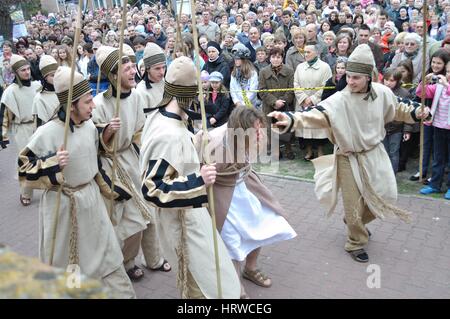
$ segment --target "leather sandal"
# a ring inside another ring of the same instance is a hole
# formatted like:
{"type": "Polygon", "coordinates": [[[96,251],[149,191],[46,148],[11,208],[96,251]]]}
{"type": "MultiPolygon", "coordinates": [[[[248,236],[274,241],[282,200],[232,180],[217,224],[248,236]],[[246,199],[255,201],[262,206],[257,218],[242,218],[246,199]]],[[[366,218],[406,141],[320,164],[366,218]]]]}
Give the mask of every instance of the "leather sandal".
{"type": "Polygon", "coordinates": [[[352,251],[348,251],[348,252],[353,259],[358,262],[365,263],[369,261],[369,257],[365,250],[363,249],[357,249],[359,250],[352,251]]]}
{"type": "Polygon", "coordinates": [[[138,281],[142,279],[144,275],[144,273],[142,269],[135,265],[133,268],[131,268],[126,272],[129,277],[131,281],[138,281]]]}
{"type": "Polygon", "coordinates": [[[31,199],[23,197],[24,196],[20,195],[20,201],[23,206],[29,206],[31,203],[31,199]]]}
{"type": "Polygon", "coordinates": [[[171,267],[171,266],[165,258],[161,266],[157,268],[149,268],[150,270],[155,271],[170,272],[172,268],[171,267]]]}
{"type": "Polygon", "coordinates": [[[260,270],[256,269],[252,271],[245,268],[243,271],[243,278],[247,279],[247,280],[251,281],[257,285],[262,287],[267,288],[271,287],[272,283],[270,278],[260,270]],[[268,285],[266,282],[269,278],[270,282],[268,285]]]}

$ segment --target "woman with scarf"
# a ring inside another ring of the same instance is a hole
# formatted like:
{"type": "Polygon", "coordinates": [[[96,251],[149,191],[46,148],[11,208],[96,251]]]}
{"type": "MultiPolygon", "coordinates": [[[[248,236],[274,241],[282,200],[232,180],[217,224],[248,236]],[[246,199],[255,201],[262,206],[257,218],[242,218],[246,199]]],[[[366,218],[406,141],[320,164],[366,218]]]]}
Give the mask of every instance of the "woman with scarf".
{"type": "Polygon", "coordinates": [[[251,54],[250,50],[243,44],[239,43],[234,46],[232,51],[235,62],[233,70],[231,74],[230,91],[232,100],[235,106],[250,106],[246,104],[250,102],[252,107],[259,108],[261,105],[256,92],[247,92],[250,90],[258,90],[258,75],[256,69],[250,60],[251,54]],[[246,98],[244,95],[242,91],[246,91],[246,98]],[[247,97],[248,101],[245,101],[247,97]]]}
{"type": "MultiPolygon", "coordinates": [[[[414,33],[410,33],[405,36],[404,41],[404,51],[397,53],[394,57],[392,61],[391,67],[396,68],[400,62],[407,59],[411,60],[413,67],[414,72],[413,81],[416,84],[420,82],[422,74],[422,61],[423,57],[422,52],[422,39],[418,34],[414,33]]],[[[425,57],[427,66],[429,63],[429,59],[428,55],[425,57]]]]}

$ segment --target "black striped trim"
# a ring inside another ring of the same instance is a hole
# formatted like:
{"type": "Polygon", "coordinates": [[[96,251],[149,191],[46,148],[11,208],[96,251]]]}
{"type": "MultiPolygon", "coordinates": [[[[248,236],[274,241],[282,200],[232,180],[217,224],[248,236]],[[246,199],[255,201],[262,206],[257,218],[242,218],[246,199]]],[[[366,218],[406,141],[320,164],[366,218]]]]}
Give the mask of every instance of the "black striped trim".
{"type": "Polygon", "coordinates": [[[164,54],[162,53],[161,53],[148,57],[144,58],[144,64],[146,69],[149,68],[154,65],[160,63],[166,63],[166,59],[164,54]]]}
{"type": "Polygon", "coordinates": [[[294,120],[293,116],[291,112],[285,112],[286,116],[287,114],[291,120],[291,122],[286,132],[290,132],[294,124],[294,120]]]}
{"type": "Polygon", "coordinates": [[[140,155],[140,149],[139,147],[136,143],[132,143],[132,145],[138,156],[140,155]]]}
{"type": "MultiPolygon", "coordinates": [[[[83,79],[82,81],[74,85],[73,88],[72,103],[74,102],[84,95],[90,92],[92,92],[92,90],[87,80],[83,79]]],[[[67,104],[68,100],[68,96],[69,90],[65,90],[65,91],[58,93],[56,93],[60,104],[64,105],[67,104]]]]}
{"type": "Polygon", "coordinates": [[[119,51],[120,50],[116,49],[109,54],[101,65],[101,69],[102,73],[108,76],[118,62],[119,60],[119,51]]]}
{"type": "Polygon", "coordinates": [[[164,94],[165,95],[167,94],[166,93],[171,96],[179,98],[192,98],[197,96],[198,87],[197,85],[189,86],[174,85],[165,81],[164,94]]]}
{"type": "Polygon", "coordinates": [[[44,67],[40,70],[43,77],[44,78],[49,74],[53,72],[58,68],[58,64],[54,63],[55,64],[51,64],[44,67]]]}
{"type": "Polygon", "coordinates": [[[19,60],[19,61],[15,63],[15,64],[11,66],[13,71],[14,71],[16,74],[18,70],[22,67],[26,65],[29,65],[29,62],[26,60],[19,60]]]}
{"type": "MultiPolygon", "coordinates": [[[[58,186],[59,184],[57,180],[56,174],[62,171],[61,170],[59,164],[57,164],[50,167],[43,169],[38,170],[35,174],[31,174],[26,172],[19,172],[19,177],[25,177],[29,181],[36,181],[45,176],[48,177],[52,185],[58,186]]],[[[30,164],[32,164],[33,167],[36,166],[38,160],[44,162],[51,157],[56,156],[56,152],[50,154],[44,157],[38,157],[30,150],[26,155],[30,164]]],[[[19,157],[18,163],[19,167],[25,165],[19,157]]]]}
{"type": "MultiPolygon", "coordinates": [[[[187,176],[188,181],[184,182],[175,182],[171,185],[164,183],[162,180],[167,169],[170,164],[166,160],[162,159],[155,175],[152,180],[156,187],[164,193],[168,193],[172,191],[186,191],[204,185],[204,182],[201,176],[197,177],[194,173],[187,176]]],[[[161,202],[157,196],[148,196],[149,190],[144,182],[142,188],[142,193],[145,199],[151,202],[158,207],[164,208],[187,207],[200,208],[204,204],[208,202],[208,199],[206,195],[201,195],[193,198],[183,199],[175,199],[166,203],[161,202]]],[[[150,160],[147,171],[146,176],[147,177],[158,161],[156,160],[150,160]]]]}
{"type": "MultiPolygon", "coordinates": [[[[131,199],[131,195],[128,193],[122,188],[115,184],[114,187],[114,192],[118,194],[120,196],[114,200],[118,201],[127,200],[131,199]]],[[[112,182],[108,175],[107,175],[105,170],[103,169],[101,161],[100,156],[98,156],[98,168],[102,178],[106,182],[110,189],[112,185],[112,182]]]]}
{"type": "Polygon", "coordinates": [[[3,132],[3,122],[6,120],[7,116],[7,109],[5,104],[3,103],[1,103],[0,108],[0,140],[1,146],[2,148],[6,148],[6,145],[9,144],[9,141],[4,139],[3,135],[7,133],[8,132],[3,132]]]}

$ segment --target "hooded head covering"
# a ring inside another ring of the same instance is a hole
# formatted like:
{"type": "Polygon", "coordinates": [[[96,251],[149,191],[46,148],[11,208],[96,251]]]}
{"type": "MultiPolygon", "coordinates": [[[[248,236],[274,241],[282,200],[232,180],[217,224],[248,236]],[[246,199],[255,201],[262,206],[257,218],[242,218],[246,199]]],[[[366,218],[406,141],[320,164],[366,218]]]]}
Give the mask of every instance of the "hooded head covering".
{"type": "Polygon", "coordinates": [[[160,46],[155,43],[149,42],[146,46],[144,50],[144,54],[143,58],[145,66],[146,70],[147,69],[154,65],[161,63],[166,63],[166,60],[164,52],[160,46]]]}
{"type": "Polygon", "coordinates": [[[25,58],[21,56],[16,54],[12,54],[10,60],[10,64],[13,71],[14,72],[16,81],[20,88],[21,87],[23,86],[23,80],[20,79],[18,72],[18,70],[25,66],[29,65],[29,63],[25,58]]]}
{"type": "Polygon", "coordinates": [[[351,54],[348,59],[346,67],[346,71],[349,73],[359,74],[371,76],[375,63],[374,58],[372,52],[370,48],[367,44],[359,44],[351,54]]]}
{"type": "MultiPolygon", "coordinates": [[[[119,49],[114,47],[106,46],[101,46],[96,53],[96,60],[100,67],[101,72],[106,75],[110,83],[108,90],[104,94],[105,97],[110,98],[113,93],[113,87],[116,88],[117,80],[113,76],[112,70],[118,65],[119,59],[119,49]]],[[[122,58],[129,58],[124,50],[122,58]]]]}
{"type": "Polygon", "coordinates": [[[56,71],[58,67],[58,63],[52,56],[48,55],[42,55],[40,59],[39,66],[39,68],[43,78],[45,79],[45,77],[51,73],[56,71]]]}
{"type": "Polygon", "coordinates": [[[175,98],[181,108],[186,109],[191,105],[193,101],[198,95],[197,90],[198,90],[196,72],[193,61],[189,58],[184,56],[175,59],[168,68],[165,79],[165,86],[163,98],[158,106],[166,106],[171,100],[175,98]]]}
{"type": "MultiPolygon", "coordinates": [[[[68,97],[70,84],[71,68],[65,66],[61,66],[55,71],[54,81],[55,93],[56,93],[61,106],[65,112],[67,107],[68,101],[68,97]]],[[[88,93],[92,92],[88,80],[84,79],[83,75],[75,71],[74,75],[73,88],[71,103],[75,102],[83,96],[88,93]]]]}

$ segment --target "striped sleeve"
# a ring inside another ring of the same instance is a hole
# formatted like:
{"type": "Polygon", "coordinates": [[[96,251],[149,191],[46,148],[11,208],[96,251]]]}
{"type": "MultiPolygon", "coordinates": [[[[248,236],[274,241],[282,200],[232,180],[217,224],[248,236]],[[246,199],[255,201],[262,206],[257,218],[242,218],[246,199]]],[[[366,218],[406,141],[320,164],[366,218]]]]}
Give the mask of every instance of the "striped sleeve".
{"type": "Polygon", "coordinates": [[[97,128],[99,140],[99,151],[102,151],[106,153],[111,154],[113,153],[113,147],[112,143],[113,139],[112,137],[108,143],[105,143],[104,141],[103,134],[109,123],[95,123],[96,128],[97,128]]]}
{"type": "Polygon", "coordinates": [[[9,143],[8,132],[10,124],[10,115],[8,109],[4,103],[3,102],[0,106],[0,124],[1,122],[0,131],[0,144],[1,148],[6,148],[9,143]]]}
{"type": "Polygon", "coordinates": [[[165,208],[197,208],[205,206],[208,201],[206,193],[206,188],[203,180],[201,176],[194,174],[186,176],[179,176],[176,170],[163,158],[158,160],[150,160],[147,167],[142,187],[142,191],[144,198],[156,207],[165,208]]]}
{"type": "Polygon", "coordinates": [[[142,133],[143,129],[142,128],[136,132],[135,133],[133,136],[132,141],[132,145],[138,156],[139,156],[140,152],[141,142],[142,133]]]}
{"type": "Polygon", "coordinates": [[[45,157],[38,157],[27,147],[20,152],[18,162],[18,169],[19,181],[22,186],[30,187],[36,189],[48,189],[60,185],[63,181],[63,176],[57,160],[56,153],[52,153],[45,157]]]}
{"type": "Polygon", "coordinates": [[[111,176],[103,169],[100,157],[98,157],[98,165],[99,171],[97,175],[96,173],[95,180],[99,187],[101,194],[108,199],[112,198],[116,201],[125,201],[130,200],[132,196],[130,191],[117,179],[115,180],[114,185],[114,192],[112,192],[112,183],[111,176]]]}
{"type": "Polygon", "coordinates": [[[404,122],[410,124],[420,121],[416,116],[416,112],[420,109],[421,105],[420,103],[405,98],[397,97],[397,103],[395,106],[395,115],[394,120],[397,121],[404,122]]]}

